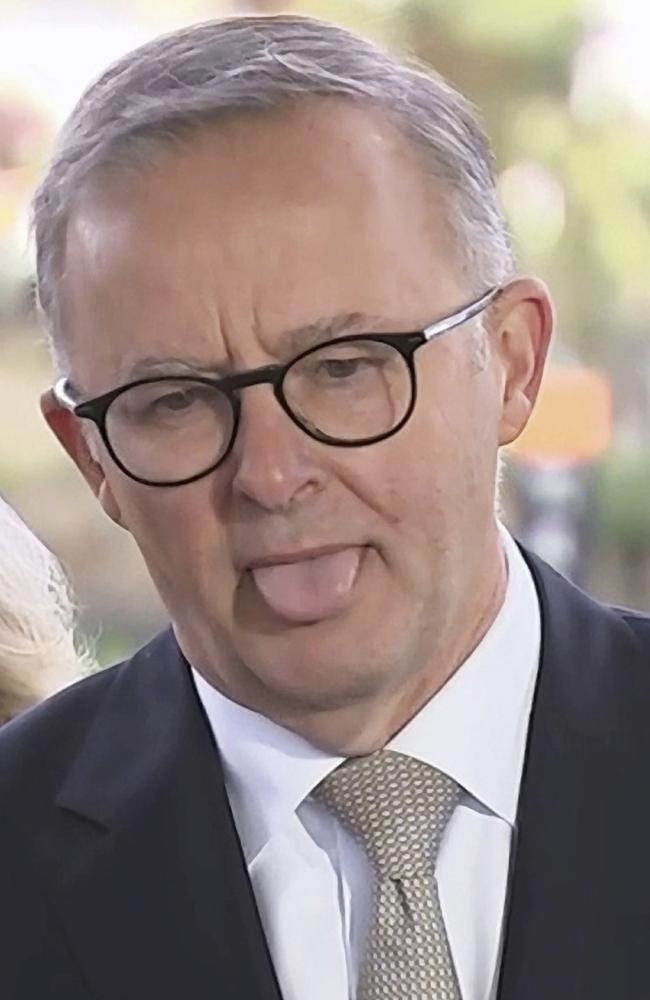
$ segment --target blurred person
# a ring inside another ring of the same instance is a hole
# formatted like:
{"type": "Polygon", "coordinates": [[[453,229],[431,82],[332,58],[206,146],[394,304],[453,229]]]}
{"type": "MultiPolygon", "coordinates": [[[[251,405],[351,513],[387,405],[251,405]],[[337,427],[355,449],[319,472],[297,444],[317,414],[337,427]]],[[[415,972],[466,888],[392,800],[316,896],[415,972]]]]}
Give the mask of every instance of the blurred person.
{"type": "Polygon", "coordinates": [[[0,497],[0,725],[80,677],[86,664],[86,658],[75,648],[74,627],[74,607],[64,575],[56,559],[5,501],[0,497]]]}
{"type": "Polygon", "coordinates": [[[442,80],[335,26],[294,16],[232,18],[185,29],[128,54],[89,88],[64,128],[34,204],[40,300],[52,339],[59,380],[41,402],[46,419],[113,521],[132,534],[169,612],[172,626],[130,660],[83,682],[0,733],[0,846],[12,862],[0,876],[4,924],[3,984],[12,998],[298,1000],[434,998],[449,1000],[636,1000],[645,995],[650,814],[643,790],[649,747],[649,619],[595,603],[514,541],[496,517],[499,450],[522,433],[535,402],[551,335],[552,307],[544,284],[518,274],[496,197],[489,145],[465,100],[442,80]]]}

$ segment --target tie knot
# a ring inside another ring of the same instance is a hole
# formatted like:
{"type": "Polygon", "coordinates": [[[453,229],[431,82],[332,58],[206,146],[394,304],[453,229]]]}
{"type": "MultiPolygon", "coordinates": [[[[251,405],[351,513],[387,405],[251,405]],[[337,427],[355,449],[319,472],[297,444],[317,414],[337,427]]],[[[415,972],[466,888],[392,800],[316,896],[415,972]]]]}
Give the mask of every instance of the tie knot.
{"type": "Polygon", "coordinates": [[[433,872],[442,836],[460,797],[461,789],[453,779],[421,761],[393,751],[382,750],[364,757],[351,758],[328,775],[317,787],[312,794],[315,799],[323,803],[360,842],[379,877],[408,878],[433,872]]]}

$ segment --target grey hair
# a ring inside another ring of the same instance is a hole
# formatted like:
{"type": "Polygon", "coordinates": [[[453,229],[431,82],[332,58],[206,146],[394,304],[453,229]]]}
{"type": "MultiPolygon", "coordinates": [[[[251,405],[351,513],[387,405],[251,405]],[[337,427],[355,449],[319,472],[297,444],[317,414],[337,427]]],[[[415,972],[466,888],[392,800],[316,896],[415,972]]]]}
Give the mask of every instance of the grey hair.
{"type": "Polygon", "coordinates": [[[405,61],[341,27],[303,16],[276,15],[235,17],[198,24],[151,41],[120,59],[86,90],[61,131],[48,169],[34,197],[32,219],[37,251],[37,295],[58,359],[57,300],[58,266],[62,256],[66,224],[82,183],[99,169],[149,164],[156,150],[176,144],[187,135],[228,115],[280,108],[309,97],[336,97],[379,108],[420,150],[444,193],[463,268],[479,288],[502,283],[515,272],[511,242],[497,198],[490,145],[469,103],[438,75],[418,63],[405,61]]]}
{"type": "Polygon", "coordinates": [[[0,724],[91,670],[92,659],[88,648],[80,648],[75,644],[74,629],[75,611],[66,578],[57,560],[30,530],[9,505],[0,497],[0,724]]]}

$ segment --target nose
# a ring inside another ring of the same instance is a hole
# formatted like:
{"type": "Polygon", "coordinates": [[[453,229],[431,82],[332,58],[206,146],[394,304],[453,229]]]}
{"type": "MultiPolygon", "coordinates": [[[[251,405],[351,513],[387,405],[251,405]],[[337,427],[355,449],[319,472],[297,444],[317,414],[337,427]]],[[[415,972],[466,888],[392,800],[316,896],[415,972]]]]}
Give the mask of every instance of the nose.
{"type": "Polygon", "coordinates": [[[232,490],[270,512],[283,511],[318,494],[324,487],[326,476],[313,455],[314,445],[306,434],[297,427],[282,409],[269,386],[251,386],[242,391],[240,424],[231,455],[234,466],[232,490]]]}

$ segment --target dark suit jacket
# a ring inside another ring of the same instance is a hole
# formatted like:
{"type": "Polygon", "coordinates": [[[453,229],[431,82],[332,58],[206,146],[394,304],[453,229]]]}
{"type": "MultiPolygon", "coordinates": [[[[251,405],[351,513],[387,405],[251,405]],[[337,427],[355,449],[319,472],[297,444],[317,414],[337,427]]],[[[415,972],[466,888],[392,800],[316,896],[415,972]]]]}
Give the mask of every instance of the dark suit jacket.
{"type": "MultiPolygon", "coordinates": [[[[185,663],[170,633],[164,633],[126,663],[89,678],[2,729],[0,739],[0,996],[13,1000],[281,1000],[229,808],[218,757],[185,663]]],[[[498,1000],[649,1000],[650,989],[650,618],[596,604],[535,558],[528,556],[542,604],[543,646],[522,785],[498,1000]]]]}

